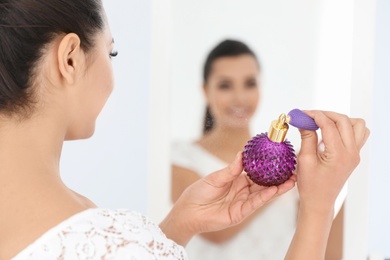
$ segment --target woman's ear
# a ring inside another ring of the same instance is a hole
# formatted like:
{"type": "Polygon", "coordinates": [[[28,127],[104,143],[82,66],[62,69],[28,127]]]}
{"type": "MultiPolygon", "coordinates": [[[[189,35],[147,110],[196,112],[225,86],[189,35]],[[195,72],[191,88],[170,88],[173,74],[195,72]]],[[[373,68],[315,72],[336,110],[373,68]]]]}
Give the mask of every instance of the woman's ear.
{"type": "Polygon", "coordinates": [[[69,33],[63,37],[59,45],[58,50],[58,62],[59,70],[60,74],[65,81],[70,85],[74,84],[76,76],[76,72],[79,70],[79,66],[83,63],[81,62],[84,57],[83,51],[81,50],[80,43],[80,39],[78,35],[74,33],[69,33]]]}

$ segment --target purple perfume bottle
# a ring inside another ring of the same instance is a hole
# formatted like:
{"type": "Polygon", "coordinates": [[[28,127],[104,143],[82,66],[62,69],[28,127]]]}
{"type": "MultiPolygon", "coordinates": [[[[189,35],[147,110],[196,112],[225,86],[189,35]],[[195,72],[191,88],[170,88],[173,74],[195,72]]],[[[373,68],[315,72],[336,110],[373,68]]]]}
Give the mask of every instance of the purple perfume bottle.
{"type": "Polygon", "coordinates": [[[317,130],[318,128],[313,119],[308,116],[298,109],[294,109],[286,116],[285,114],[281,114],[278,119],[272,122],[268,133],[264,133],[257,135],[250,140],[244,148],[243,155],[243,161],[244,169],[250,179],[258,185],[267,186],[280,185],[289,179],[295,170],[296,160],[295,152],[291,143],[285,139],[289,127],[287,123],[302,129],[313,130],[317,130]]]}

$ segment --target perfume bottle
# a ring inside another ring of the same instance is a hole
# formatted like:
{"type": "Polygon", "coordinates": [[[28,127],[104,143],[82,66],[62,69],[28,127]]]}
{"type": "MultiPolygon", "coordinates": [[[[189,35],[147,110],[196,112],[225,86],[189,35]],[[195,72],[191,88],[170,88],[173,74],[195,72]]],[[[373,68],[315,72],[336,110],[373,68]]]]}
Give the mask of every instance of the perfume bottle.
{"type": "Polygon", "coordinates": [[[313,119],[306,115],[305,113],[298,109],[293,109],[287,115],[281,114],[277,120],[272,121],[270,128],[268,133],[262,133],[249,140],[243,151],[243,161],[244,169],[250,179],[259,185],[266,186],[280,185],[289,179],[295,170],[296,160],[296,155],[292,144],[287,140],[285,138],[289,128],[289,124],[301,129],[312,130],[317,130],[318,128],[313,119]]]}

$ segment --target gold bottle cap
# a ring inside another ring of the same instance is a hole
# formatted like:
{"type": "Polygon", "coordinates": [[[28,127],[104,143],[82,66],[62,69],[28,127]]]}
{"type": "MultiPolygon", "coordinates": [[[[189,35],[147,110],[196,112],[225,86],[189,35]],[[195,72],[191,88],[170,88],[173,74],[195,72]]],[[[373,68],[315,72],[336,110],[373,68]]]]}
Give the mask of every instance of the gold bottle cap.
{"type": "Polygon", "coordinates": [[[287,117],[285,114],[281,114],[277,120],[272,121],[268,134],[269,139],[273,141],[274,142],[283,142],[289,128],[288,124],[286,123],[287,117]]]}

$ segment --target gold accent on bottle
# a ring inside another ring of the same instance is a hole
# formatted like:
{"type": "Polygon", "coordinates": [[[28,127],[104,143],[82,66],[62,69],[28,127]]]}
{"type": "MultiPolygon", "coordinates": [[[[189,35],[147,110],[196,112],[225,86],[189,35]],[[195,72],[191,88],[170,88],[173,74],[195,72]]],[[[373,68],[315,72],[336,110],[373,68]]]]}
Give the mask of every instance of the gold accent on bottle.
{"type": "Polygon", "coordinates": [[[291,119],[292,118],[288,115],[286,115],[286,121],[284,122],[289,123],[290,123],[291,119]]]}
{"type": "Polygon", "coordinates": [[[286,135],[289,128],[288,124],[285,122],[290,119],[289,117],[284,114],[281,114],[277,120],[272,121],[268,134],[269,139],[274,142],[279,142],[279,143],[284,141],[286,135]]]}

